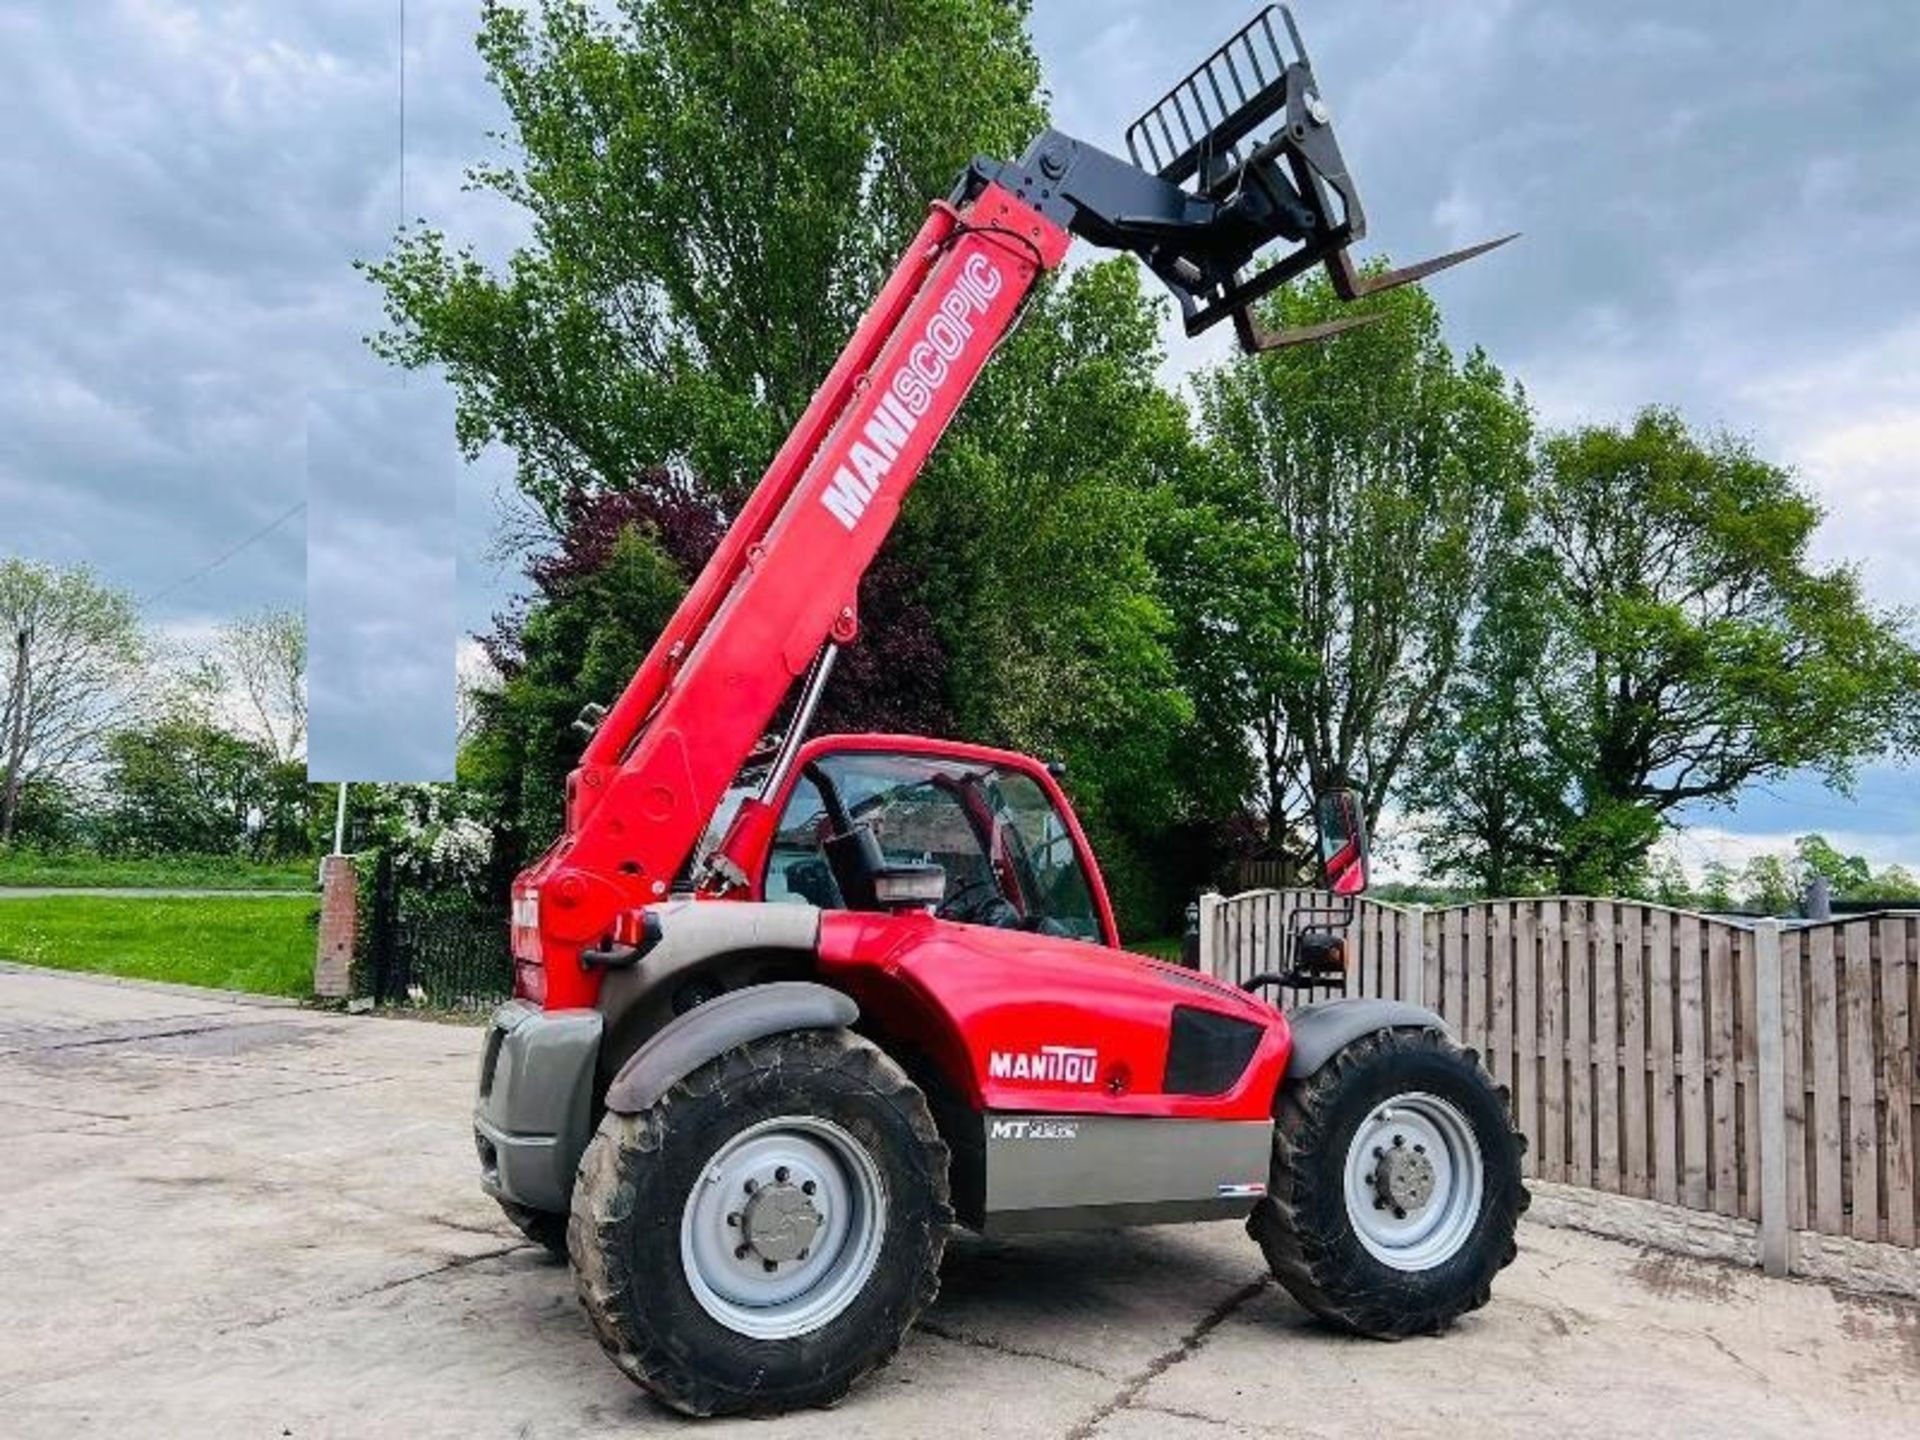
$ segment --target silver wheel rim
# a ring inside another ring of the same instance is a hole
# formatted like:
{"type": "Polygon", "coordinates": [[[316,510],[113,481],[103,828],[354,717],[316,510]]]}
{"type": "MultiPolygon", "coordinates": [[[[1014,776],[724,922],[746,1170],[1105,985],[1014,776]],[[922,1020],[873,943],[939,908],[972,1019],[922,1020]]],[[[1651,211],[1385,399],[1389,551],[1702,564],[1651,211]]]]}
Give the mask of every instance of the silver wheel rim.
{"type": "Polygon", "coordinates": [[[816,1331],[844,1311],[863,1290],[877,1263],[884,1233],[887,1192],[878,1166],[865,1147],[843,1128],[816,1116],[785,1116],[760,1122],[727,1139],[710,1159],[688,1196],[681,1225],[682,1266],[692,1293],[708,1314],[732,1331],[755,1339],[786,1339],[816,1331]]]}
{"type": "Polygon", "coordinates": [[[1357,1129],[1346,1157],[1344,1193],[1349,1220],[1358,1239],[1374,1258],[1397,1271],[1425,1271],[1448,1261],[1463,1248],[1478,1221],[1484,1186],[1483,1160],[1469,1120],[1450,1102],[1428,1093],[1406,1093],[1375,1106],[1357,1129]]]}

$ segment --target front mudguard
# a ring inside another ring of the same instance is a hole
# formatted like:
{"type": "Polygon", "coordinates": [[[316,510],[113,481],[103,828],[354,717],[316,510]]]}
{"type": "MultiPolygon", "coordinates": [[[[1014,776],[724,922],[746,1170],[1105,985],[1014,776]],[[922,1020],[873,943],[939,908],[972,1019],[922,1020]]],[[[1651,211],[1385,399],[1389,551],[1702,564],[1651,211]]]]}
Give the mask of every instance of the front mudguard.
{"type": "Polygon", "coordinates": [[[768,1036],[797,1030],[849,1028],[859,1019],[857,1004],[841,992],[810,982],[787,981],[754,985],[720,995],[679,1016],[646,1041],[627,1061],[608,1089],[605,1108],[616,1113],[635,1114],[652,1106],[676,1083],[729,1050],[768,1036]]]}
{"type": "Polygon", "coordinates": [[[1286,1014],[1293,1042],[1284,1077],[1289,1084],[1315,1074],[1343,1048],[1364,1036],[1383,1030],[1410,1029],[1448,1031],[1444,1019],[1433,1010],[1406,1002],[1376,998],[1335,998],[1302,1007],[1286,1014]]]}

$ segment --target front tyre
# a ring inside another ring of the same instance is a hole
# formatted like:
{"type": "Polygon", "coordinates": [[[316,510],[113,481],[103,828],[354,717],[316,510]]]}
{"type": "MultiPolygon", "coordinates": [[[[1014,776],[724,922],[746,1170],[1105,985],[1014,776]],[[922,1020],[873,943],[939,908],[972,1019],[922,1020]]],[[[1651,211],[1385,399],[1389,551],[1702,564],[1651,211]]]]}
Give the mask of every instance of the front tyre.
{"type": "Polygon", "coordinates": [[[923,1097],[900,1068],[872,1044],[843,1030],[796,1031],[748,1043],[702,1066],[640,1115],[607,1114],[584,1155],[574,1193],[570,1245],[581,1298],[602,1345],[625,1373],[673,1407],[691,1415],[766,1413],[833,1403],[867,1373],[890,1359],[916,1316],[933,1299],[948,1228],[948,1156],[923,1097]]]}
{"type": "Polygon", "coordinates": [[[1283,1090],[1278,1108],[1269,1194],[1248,1222],[1278,1280],[1311,1312],[1343,1330],[1384,1339],[1439,1332],[1490,1298],[1492,1279],[1516,1254],[1514,1231],[1528,1200],[1519,1165],[1526,1141],[1511,1128],[1505,1094],[1494,1086],[1473,1056],[1437,1030],[1380,1031],[1348,1046],[1312,1076],[1283,1090]]]}

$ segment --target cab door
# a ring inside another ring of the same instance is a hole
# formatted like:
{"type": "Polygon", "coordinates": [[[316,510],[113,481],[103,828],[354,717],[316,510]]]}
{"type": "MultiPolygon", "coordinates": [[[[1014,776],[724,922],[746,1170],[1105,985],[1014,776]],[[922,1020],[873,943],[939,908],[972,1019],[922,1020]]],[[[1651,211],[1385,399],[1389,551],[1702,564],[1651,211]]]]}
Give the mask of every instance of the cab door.
{"type": "Polygon", "coordinates": [[[942,866],[946,890],[931,912],[943,920],[1110,945],[1118,943],[1110,903],[1077,821],[1050,773],[1025,756],[933,741],[911,745],[893,737],[831,737],[808,746],[777,806],[778,819],[754,891],[755,898],[815,904],[826,911],[848,908],[830,865],[825,841],[836,831],[856,822],[871,828],[889,862],[942,866]]]}

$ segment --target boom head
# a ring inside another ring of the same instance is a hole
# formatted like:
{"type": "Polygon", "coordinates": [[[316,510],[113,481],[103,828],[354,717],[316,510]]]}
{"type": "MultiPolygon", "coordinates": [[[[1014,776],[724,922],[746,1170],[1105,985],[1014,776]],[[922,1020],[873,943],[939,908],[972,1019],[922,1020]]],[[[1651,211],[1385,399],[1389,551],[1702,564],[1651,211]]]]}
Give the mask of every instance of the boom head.
{"type": "Polygon", "coordinates": [[[1362,275],[1348,249],[1367,232],[1365,214],[1294,20],[1285,5],[1266,7],[1126,129],[1130,164],[1056,131],[1037,137],[1017,167],[994,167],[977,161],[971,174],[998,180],[1087,240],[1136,253],[1174,293],[1190,336],[1231,318],[1242,347],[1250,352],[1322,339],[1368,321],[1366,315],[1280,333],[1260,330],[1253,318],[1252,303],[1318,264],[1325,264],[1337,294],[1347,301],[1419,280],[1505,243],[1511,235],[1394,270],[1362,275]]]}

